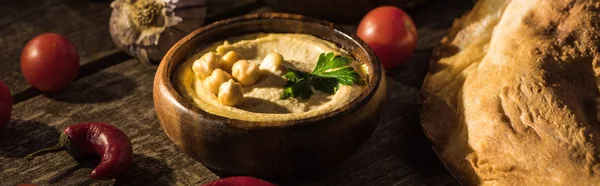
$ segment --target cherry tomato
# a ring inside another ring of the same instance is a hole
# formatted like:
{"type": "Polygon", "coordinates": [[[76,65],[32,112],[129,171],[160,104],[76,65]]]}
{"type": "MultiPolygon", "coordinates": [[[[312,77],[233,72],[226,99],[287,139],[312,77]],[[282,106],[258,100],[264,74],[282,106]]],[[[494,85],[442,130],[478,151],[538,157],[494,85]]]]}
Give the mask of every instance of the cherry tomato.
{"type": "Polygon", "coordinates": [[[232,176],[234,177],[230,177],[221,179],[202,185],[203,186],[277,186],[274,184],[257,178],[246,176],[232,176]]]}
{"type": "Polygon", "coordinates": [[[67,87],[77,76],[79,65],[79,56],[73,44],[66,38],[60,35],[52,33],[46,33],[35,37],[27,43],[23,50],[21,57],[21,71],[26,80],[34,87],[43,91],[58,91],[67,87]]]}
{"type": "Polygon", "coordinates": [[[416,27],[414,23],[407,13],[400,9],[392,6],[382,6],[372,10],[363,17],[357,28],[357,35],[370,46],[378,57],[380,61],[385,68],[393,68],[406,62],[412,55],[416,47],[417,35],[416,27]]]}
{"type": "Polygon", "coordinates": [[[12,110],[12,103],[13,105],[11,94],[8,87],[1,81],[0,82],[0,132],[5,126],[8,122],[9,122],[12,110]]]}

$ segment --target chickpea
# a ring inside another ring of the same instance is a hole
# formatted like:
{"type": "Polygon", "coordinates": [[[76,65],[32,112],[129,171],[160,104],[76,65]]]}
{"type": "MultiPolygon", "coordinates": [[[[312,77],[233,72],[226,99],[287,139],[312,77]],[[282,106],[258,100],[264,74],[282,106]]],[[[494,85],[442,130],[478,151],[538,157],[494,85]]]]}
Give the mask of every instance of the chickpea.
{"type": "Polygon", "coordinates": [[[242,102],[244,97],[244,94],[242,86],[238,83],[237,83],[232,79],[230,79],[230,80],[222,84],[219,88],[218,99],[221,104],[229,106],[234,106],[242,102]]]}
{"type": "Polygon", "coordinates": [[[260,70],[263,75],[268,75],[268,73],[272,73],[280,76],[284,74],[287,70],[282,64],[284,58],[281,54],[274,52],[267,54],[260,65],[260,70]]]}
{"type": "Polygon", "coordinates": [[[249,62],[245,60],[239,60],[233,65],[232,70],[232,75],[235,80],[241,84],[245,86],[249,86],[255,84],[258,79],[260,76],[260,72],[258,67],[255,63],[249,62]]]}
{"type": "Polygon", "coordinates": [[[203,84],[204,88],[210,91],[215,94],[218,94],[220,85],[232,79],[231,75],[230,75],[226,72],[220,69],[215,69],[210,76],[209,76],[204,80],[203,84]]]}
{"type": "Polygon", "coordinates": [[[220,62],[220,68],[228,72],[231,72],[232,70],[232,66],[238,61],[243,59],[243,57],[241,55],[234,51],[230,51],[223,55],[223,56],[220,62]]]}
{"type": "Polygon", "coordinates": [[[194,62],[192,66],[192,69],[197,77],[204,79],[212,74],[213,70],[217,69],[219,66],[219,62],[218,55],[212,52],[210,52],[205,54],[194,62]]]}

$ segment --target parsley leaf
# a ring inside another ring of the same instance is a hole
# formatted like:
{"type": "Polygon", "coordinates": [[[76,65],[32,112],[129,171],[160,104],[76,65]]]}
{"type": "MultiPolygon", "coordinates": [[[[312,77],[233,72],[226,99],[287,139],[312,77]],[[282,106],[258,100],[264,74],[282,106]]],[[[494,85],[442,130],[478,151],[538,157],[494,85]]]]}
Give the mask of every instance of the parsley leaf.
{"type": "Polygon", "coordinates": [[[311,85],[317,90],[326,93],[330,94],[334,94],[337,90],[339,87],[339,83],[333,78],[312,78],[311,81],[311,85]]]}
{"type": "Polygon", "coordinates": [[[343,56],[337,56],[332,52],[319,54],[320,55],[315,68],[312,73],[308,73],[288,68],[288,72],[283,76],[288,80],[284,88],[283,94],[281,96],[282,99],[301,97],[303,99],[307,99],[314,94],[311,88],[329,94],[334,94],[339,88],[339,84],[346,85],[350,85],[361,82],[361,76],[353,69],[355,68],[346,65],[351,64],[351,59],[343,56]]]}
{"type": "Polygon", "coordinates": [[[310,98],[313,94],[309,84],[309,74],[307,73],[292,69],[288,69],[288,72],[283,76],[288,80],[284,88],[283,94],[281,95],[281,99],[286,99],[292,97],[297,98],[295,97],[300,97],[304,99],[306,99],[310,98]]]}

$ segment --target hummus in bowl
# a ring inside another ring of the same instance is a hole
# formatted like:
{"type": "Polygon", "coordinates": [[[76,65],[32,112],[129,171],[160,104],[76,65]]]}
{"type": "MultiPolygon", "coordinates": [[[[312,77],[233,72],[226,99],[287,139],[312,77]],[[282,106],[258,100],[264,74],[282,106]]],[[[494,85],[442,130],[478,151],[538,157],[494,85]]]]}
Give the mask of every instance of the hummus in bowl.
{"type": "Polygon", "coordinates": [[[248,15],[216,22],[194,31],[174,45],[164,57],[156,72],[153,94],[155,110],[162,127],[166,134],[182,151],[211,169],[237,175],[249,175],[268,179],[310,172],[315,173],[327,170],[353,154],[369,137],[381,119],[383,102],[387,92],[384,75],[381,65],[370,48],[356,36],[341,31],[329,22],[288,14],[269,13],[248,15]],[[329,55],[343,58],[344,67],[328,69],[353,69],[354,77],[361,82],[340,84],[333,92],[325,93],[323,89],[312,85],[312,95],[308,97],[286,97],[283,93],[288,85],[289,73],[312,73],[325,53],[329,55]],[[274,53],[282,56],[281,65],[288,73],[263,73],[261,64],[267,62],[266,56],[274,53]],[[223,62],[232,51],[244,59],[228,66],[221,64],[216,69],[214,62],[201,68],[195,65],[199,61],[215,61],[207,59],[220,58],[223,62]],[[242,80],[236,70],[238,63],[248,67],[244,73],[249,72],[261,66],[260,79],[248,83],[242,80]],[[239,102],[224,102],[221,98],[226,93],[234,94],[244,98],[239,102]],[[210,86],[217,74],[223,74],[219,80],[220,87],[210,86]]]}
{"type": "MultiPolygon", "coordinates": [[[[287,81],[284,77],[273,74],[262,78],[256,84],[249,86],[244,86],[244,102],[234,107],[223,105],[217,101],[217,97],[202,86],[203,80],[194,76],[192,65],[194,61],[209,52],[213,52],[221,56],[230,51],[235,51],[251,63],[260,64],[266,55],[275,51],[284,57],[283,66],[307,72],[314,70],[320,53],[334,52],[335,54],[352,58],[349,53],[330,42],[308,34],[272,33],[258,33],[229,38],[224,41],[219,41],[196,53],[185,61],[175,74],[174,84],[176,89],[201,109],[213,114],[229,118],[250,121],[282,121],[312,117],[338,109],[355,99],[363,92],[364,86],[356,84],[349,86],[342,85],[333,95],[313,90],[314,94],[308,99],[281,99],[283,88],[287,81]]],[[[364,78],[368,67],[353,59],[350,65],[364,78]]]]}

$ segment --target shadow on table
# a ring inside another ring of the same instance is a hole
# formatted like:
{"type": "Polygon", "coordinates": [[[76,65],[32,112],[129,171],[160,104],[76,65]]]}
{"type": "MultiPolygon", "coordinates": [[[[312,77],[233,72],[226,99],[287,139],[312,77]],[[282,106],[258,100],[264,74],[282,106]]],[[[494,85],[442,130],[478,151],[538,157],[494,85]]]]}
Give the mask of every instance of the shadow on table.
{"type": "Polygon", "coordinates": [[[1,133],[0,136],[0,157],[23,157],[37,150],[55,145],[57,143],[60,134],[56,128],[47,125],[47,124],[34,121],[18,120],[11,120],[1,133]]]}
{"type": "Polygon", "coordinates": [[[73,84],[67,89],[65,91],[53,93],[44,93],[44,95],[57,101],[72,103],[79,103],[83,104],[90,103],[97,103],[108,102],[121,99],[132,94],[138,85],[135,81],[127,77],[117,73],[104,72],[100,72],[92,76],[87,77],[73,84]]]}
{"type": "Polygon", "coordinates": [[[234,176],[239,176],[237,175],[236,175],[225,172],[209,167],[204,165],[204,167],[211,171],[214,174],[221,178],[231,177],[234,176]]]}
{"type": "Polygon", "coordinates": [[[52,184],[56,184],[64,180],[66,180],[74,178],[84,178],[84,180],[78,184],[81,185],[88,185],[94,182],[95,181],[90,178],[89,177],[89,173],[92,171],[88,169],[93,169],[98,165],[99,161],[99,159],[86,159],[88,160],[79,161],[78,164],[60,172],[61,173],[49,179],[48,183],[52,184]],[[85,168],[89,170],[80,171],[80,170],[85,168]]]}
{"type": "Polygon", "coordinates": [[[436,52],[432,50],[439,45],[442,38],[446,36],[453,24],[455,19],[460,17],[467,12],[473,5],[473,1],[469,0],[428,0],[431,1],[416,8],[407,11],[411,16],[418,29],[418,36],[417,47],[414,53],[406,63],[397,67],[386,71],[389,76],[399,81],[408,86],[416,88],[420,88],[424,78],[428,71],[432,54],[436,52]]]}
{"type": "Polygon", "coordinates": [[[174,182],[173,169],[166,164],[160,160],[150,157],[142,155],[134,154],[133,165],[131,169],[116,179],[114,185],[172,185],[174,182]]]}
{"type": "MultiPolygon", "coordinates": [[[[172,174],[174,170],[160,160],[142,155],[134,154],[133,163],[132,167],[114,180],[114,185],[172,185],[174,181],[172,174]]],[[[96,158],[97,159],[89,159],[81,161],[76,165],[61,171],[59,174],[49,179],[48,183],[60,185],[66,183],[73,183],[78,182],[78,185],[89,185],[94,183],[102,185],[110,184],[111,180],[96,181],[88,177],[89,175],[94,168],[98,165],[100,159],[96,158]]]]}

